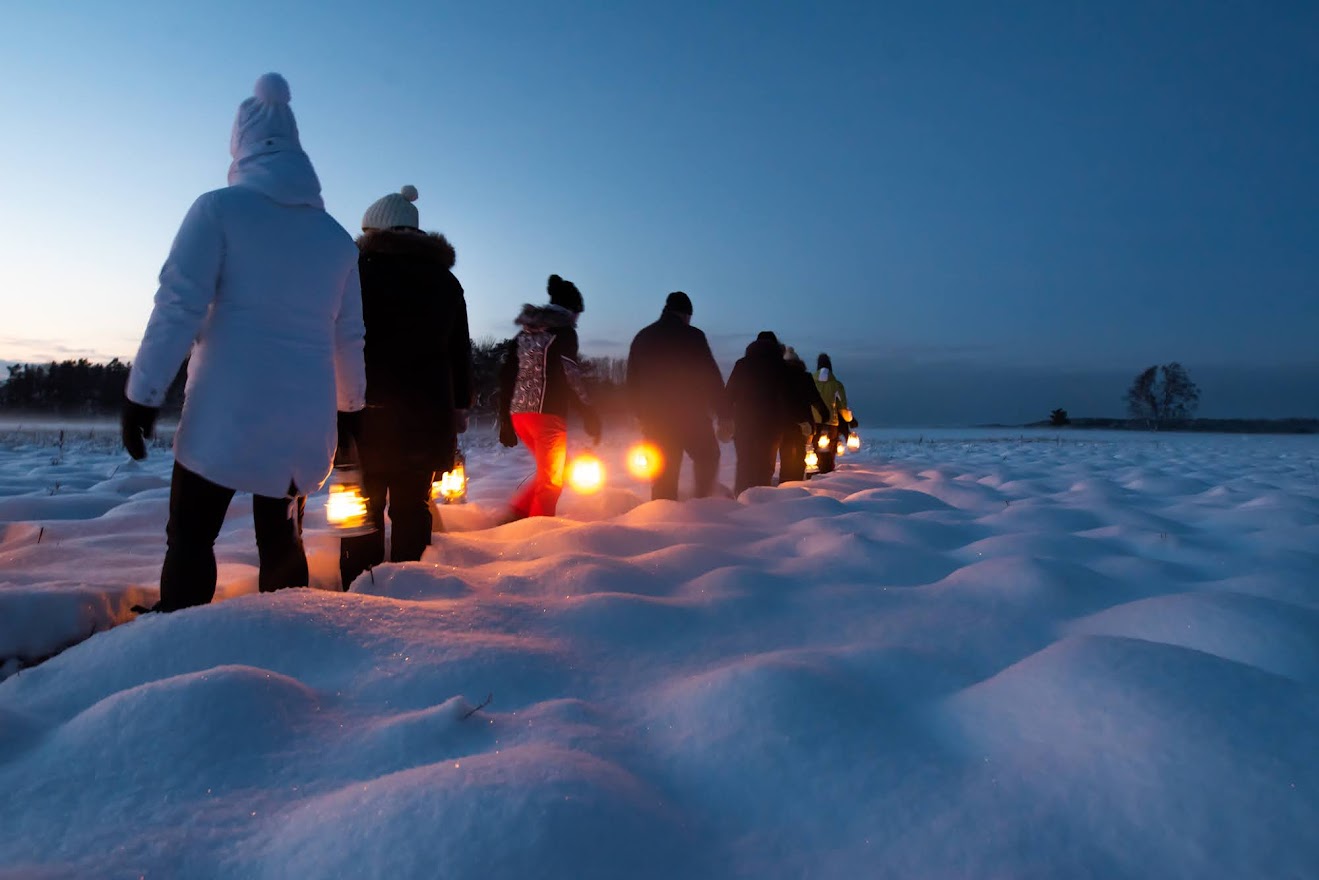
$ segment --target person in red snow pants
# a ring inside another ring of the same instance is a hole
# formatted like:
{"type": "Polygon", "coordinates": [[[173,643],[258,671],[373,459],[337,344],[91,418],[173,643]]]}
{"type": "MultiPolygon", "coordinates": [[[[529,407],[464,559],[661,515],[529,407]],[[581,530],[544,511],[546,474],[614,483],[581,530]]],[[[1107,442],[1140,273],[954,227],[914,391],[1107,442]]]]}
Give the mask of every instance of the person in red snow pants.
{"type": "Polygon", "coordinates": [[[511,416],[515,434],[532,454],[536,465],[536,473],[512,501],[513,510],[519,517],[538,516],[554,516],[563,488],[566,462],[567,440],[566,422],[562,417],[537,413],[515,413],[511,416]]]}

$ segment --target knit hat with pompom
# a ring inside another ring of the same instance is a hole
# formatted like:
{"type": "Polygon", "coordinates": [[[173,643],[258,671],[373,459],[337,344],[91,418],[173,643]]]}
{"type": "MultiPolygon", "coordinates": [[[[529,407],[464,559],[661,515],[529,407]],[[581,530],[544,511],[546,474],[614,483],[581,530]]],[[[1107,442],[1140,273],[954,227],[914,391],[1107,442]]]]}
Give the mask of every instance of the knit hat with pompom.
{"type": "Polygon", "coordinates": [[[415,186],[405,184],[398,193],[392,193],[381,198],[369,206],[363,217],[361,226],[363,230],[383,230],[400,227],[419,229],[419,212],[413,203],[417,200],[419,194],[415,186]]]}
{"type": "Polygon", "coordinates": [[[584,299],[575,284],[562,278],[558,274],[553,274],[548,278],[547,289],[551,304],[560,306],[578,314],[584,312],[584,299]]]}
{"type": "Polygon", "coordinates": [[[238,161],[257,155],[288,150],[301,150],[297,124],[290,106],[291,94],[288,82],[279,73],[268,73],[261,76],[255,84],[252,97],[245,99],[239,107],[231,133],[231,156],[238,161]]]}

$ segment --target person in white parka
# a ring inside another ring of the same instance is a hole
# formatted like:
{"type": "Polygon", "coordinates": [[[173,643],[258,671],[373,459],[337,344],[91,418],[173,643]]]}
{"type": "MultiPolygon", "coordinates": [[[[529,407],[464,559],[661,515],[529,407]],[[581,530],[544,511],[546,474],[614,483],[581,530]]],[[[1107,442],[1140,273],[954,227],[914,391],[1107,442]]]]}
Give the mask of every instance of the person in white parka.
{"type": "Polygon", "coordinates": [[[356,247],[350,235],[324,210],[317,176],[299,141],[287,82],[277,74],[265,74],[239,108],[232,132],[228,187],[200,195],[186,215],[163,268],[153,310],[127,384],[122,426],[125,447],[134,459],[144,459],[158,410],[177,371],[191,351],[183,411],[175,438],[166,551],[156,612],[210,603],[216,588],[214,544],[235,491],[252,493],[262,591],[309,584],[301,534],[302,499],[328,478],[337,443],[336,420],[349,426],[365,404],[364,333],[356,247]]]}

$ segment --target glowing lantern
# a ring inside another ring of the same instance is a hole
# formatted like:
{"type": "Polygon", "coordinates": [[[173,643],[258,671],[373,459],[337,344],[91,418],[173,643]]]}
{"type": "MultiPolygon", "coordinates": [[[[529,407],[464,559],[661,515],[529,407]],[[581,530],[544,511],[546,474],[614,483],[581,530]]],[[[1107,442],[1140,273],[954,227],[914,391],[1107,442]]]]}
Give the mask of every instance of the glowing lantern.
{"type": "Polygon", "coordinates": [[[630,449],[627,456],[627,468],[632,477],[638,480],[648,482],[654,480],[661,469],[663,460],[660,452],[653,444],[645,443],[640,443],[630,449]]]}
{"type": "Polygon", "coordinates": [[[841,457],[845,455],[847,448],[844,442],[840,440],[837,444],[835,450],[836,456],[841,457]]]}
{"type": "Polygon", "coordinates": [[[599,491],[603,487],[605,478],[604,466],[600,460],[592,454],[585,453],[574,458],[568,467],[568,486],[580,494],[592,494],[599,491]]]}
{"type": "Polygon", "coordinates": [[[849,434],[846,445],[849,450],[855,451],[860,449],[861,445],[859,434],[854,431],[849,434]]]}
{"type": "Polygon", "coordinates": [[[829,449],[830,441],[827,434],[822,433],[819,437],[817,441],[818,448],[821,450],[825,450],[829,449]]]}
{"type": "Polygon", "coordinates": [[[819,463],[818,456],[814,449],[807,448],[804,461],[805,465],[805,472],[808,474],[815,474],[819,472],[819,463]]]}
{"type": "Polygon", "coordinates": [[[444,472],[439,480],[432,483],[431,494],[431,500],[446,503],[461,503],[466,500],[467,490],[467,483],[464,464],[460,462],[455,465],[453,470],[444,472]]]}
{"type": "Polygon", "coordinates": [[[368,534],[376,530],[369,524],[367,502],[362,493],[360,479],[355,469],[341,468],[336,470],[330,484],[325,510],[328,524],[342,536],[350,536],[368,534]]]}

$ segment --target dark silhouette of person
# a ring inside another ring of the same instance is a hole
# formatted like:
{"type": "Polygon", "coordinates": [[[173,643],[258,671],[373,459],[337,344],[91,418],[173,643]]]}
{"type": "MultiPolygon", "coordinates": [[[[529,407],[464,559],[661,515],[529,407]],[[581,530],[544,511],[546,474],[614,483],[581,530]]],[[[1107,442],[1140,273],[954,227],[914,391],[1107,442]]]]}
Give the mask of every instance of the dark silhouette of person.
{"type": "Polygon", "coordinates": [[[786,373],[782,357],[782,348],[776,336],[770,331],[762,331],[746,349],[745,356],[736,362],[725,389],[726,407],[733,420],[733,438],[737,457],[734,493],[739,494],[747,488],[771,485],[780,440],[788,411],[786,373]]]}

